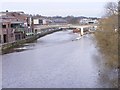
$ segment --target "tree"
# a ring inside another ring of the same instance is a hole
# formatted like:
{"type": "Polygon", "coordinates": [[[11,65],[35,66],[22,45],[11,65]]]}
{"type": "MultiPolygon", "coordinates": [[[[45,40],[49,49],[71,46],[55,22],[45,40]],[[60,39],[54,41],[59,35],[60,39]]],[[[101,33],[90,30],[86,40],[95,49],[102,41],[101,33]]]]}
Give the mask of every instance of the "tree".
{"type": "Polygon", "coordinates": [[[106,60],[108,60],[109,65],[113,67],[117,67],[118,61],[118,33],[114,31],[117,29],[118,29],[118,12],[117,8],[118,6],[117,4],[113,2],[110,2],[106,4],[105,9],[105,18],[104,16],[101,20],[100,18],[98,30],[95,34],[96,40],[97,40],[97,44],[99,48],[99,49],[103,54],[105,56],[106,60]]]}
{"type": "Polygon", "coordinates": [[[114,2],[110,2],[105,5],[105,9],[107,16],[117,15],[118,13],[118,4],[114,2]]]}

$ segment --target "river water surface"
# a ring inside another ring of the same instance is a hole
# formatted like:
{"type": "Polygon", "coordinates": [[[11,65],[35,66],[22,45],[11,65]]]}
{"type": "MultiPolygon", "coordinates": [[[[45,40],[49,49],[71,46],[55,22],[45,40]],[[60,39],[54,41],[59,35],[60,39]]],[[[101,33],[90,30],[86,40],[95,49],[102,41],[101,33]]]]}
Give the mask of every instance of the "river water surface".
{"type": "MultiPolygon", "coordinates": [[[[115,87],[113,81],[114,78],[118,76],[116,72],[112,72],[109,68],[103,67],[102,63],[102,59],[97,50],[93,39],[93,35],[87,35],[83,36],[80,40],[75,40],[75,38],[79,36],[75,34],[74,35],[71,31],[67,30],[69,31],[62,31],[51,34],[43,37],[39,39],[34,43],[25,44],[25,46],[20,48],[16,48],[15,52],[7,54],[2,55],[2,71],[3,69],[2,78],[2,87],[5,88],[106,88],[115,87]],[[23,51],[19,52],[16,51],[21,49],[25,49],[23,51]]],[[[115,81],[117,80],[116,78],[115,81]]]]}

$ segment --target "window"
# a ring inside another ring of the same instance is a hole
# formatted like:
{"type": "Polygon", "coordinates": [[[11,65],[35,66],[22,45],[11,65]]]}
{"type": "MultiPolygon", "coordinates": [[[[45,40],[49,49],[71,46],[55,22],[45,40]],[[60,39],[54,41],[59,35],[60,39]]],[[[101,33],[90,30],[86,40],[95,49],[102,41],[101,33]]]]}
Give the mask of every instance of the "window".
{"type": "Polygon", "coordinates": [[[39,20],[39,24],[42,25],[43,24],[43,20],[39,20]]]}
{"type": "Polygon", "coordinates": [[[19,28],[20,27],[19,24],[11,24],[11,28],[19,28]]]}
{"type": "Polygon", "coordinates": [[[2,28],[6,28],[6,25],[2,25],[2,28]]]}

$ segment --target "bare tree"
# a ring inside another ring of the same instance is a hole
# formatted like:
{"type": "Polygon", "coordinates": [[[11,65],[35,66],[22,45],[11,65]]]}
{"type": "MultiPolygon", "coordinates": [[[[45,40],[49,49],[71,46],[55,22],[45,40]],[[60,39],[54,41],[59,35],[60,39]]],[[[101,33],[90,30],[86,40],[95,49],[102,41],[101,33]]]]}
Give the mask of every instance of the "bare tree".
{"type": "Polygon", "coordinates": [[[106,4],[105,7],[106,14],[107,16],[116,15],[118,14],[118,4],[114,2],[110,2],[106,4]]]}

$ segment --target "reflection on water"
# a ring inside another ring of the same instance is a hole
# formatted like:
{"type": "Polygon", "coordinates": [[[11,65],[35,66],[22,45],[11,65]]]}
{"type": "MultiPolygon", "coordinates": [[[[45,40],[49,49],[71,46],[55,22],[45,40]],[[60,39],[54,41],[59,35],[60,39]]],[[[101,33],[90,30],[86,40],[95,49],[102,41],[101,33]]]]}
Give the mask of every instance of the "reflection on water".
{"type": "Polygon", "coordinates": [[[30,50],[34,48],[35,44],[36,43],[28,43],[30,44],[25,44],[17,48],[13,48],[13,52],[19,52],[27,50],[30,50]]]}

